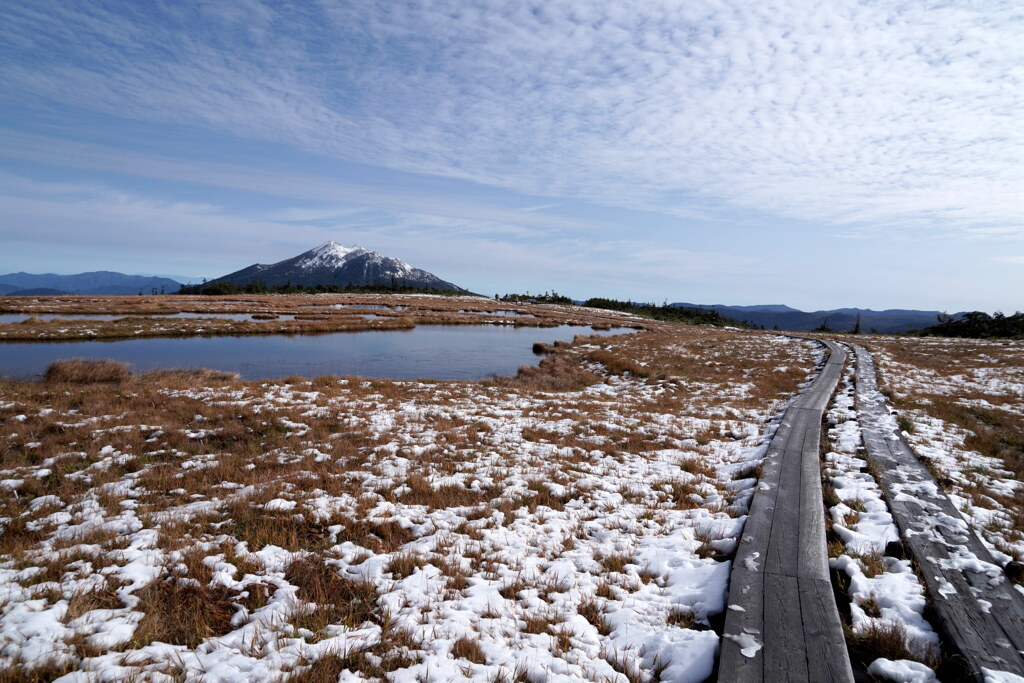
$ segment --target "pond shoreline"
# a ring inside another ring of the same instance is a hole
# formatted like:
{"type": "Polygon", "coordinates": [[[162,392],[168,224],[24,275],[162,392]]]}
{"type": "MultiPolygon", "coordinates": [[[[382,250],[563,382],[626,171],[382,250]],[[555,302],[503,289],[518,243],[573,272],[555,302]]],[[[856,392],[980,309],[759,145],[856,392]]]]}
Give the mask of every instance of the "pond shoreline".
{"type": "Polygon", "coordinates": [[[494,375],[513,375],[520,366],[538,362],[532,345],[572,339],[577,335],[611,336],[620,332],[569,325],[535,328],[494,325],[427,325],[401,330],[368,330],[314,334],[162,337],[111,340],[14,342],[6,345],[5,353],[0,358],[0,374],[14,379],[40,378],[52,362],[74,358],[107,359],[129,363],[134,371],[188,368],[205,368],[239,374],[245,380],[278,379],[293,375],[307,376],[340,375],[395,379],[481,380],[494,375]]]}

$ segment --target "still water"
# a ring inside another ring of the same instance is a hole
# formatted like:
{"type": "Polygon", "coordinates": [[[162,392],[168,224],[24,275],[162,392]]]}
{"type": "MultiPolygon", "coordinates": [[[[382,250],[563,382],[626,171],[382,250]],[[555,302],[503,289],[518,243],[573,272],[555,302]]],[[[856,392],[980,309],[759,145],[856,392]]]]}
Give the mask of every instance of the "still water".
{"type": "MultiPolygon", "coordinates": [[[[334,333],[321,335],[160,338],[132,339],[119,341],[0,343],[0,375],[28,378],[41,376],[51,361],[69,358],[107,358],[130,363],[136,372],[160,368],[207,368],[240,373],[243,379],[272,379],[295,375],[311,377],[327,374],[403,379],[481,379],[491,375],[513,375],[520,365],[538,363],[532,351],[532,343],[571,339],[577,334],[595,334],[593,328],[578,326],[543,328],[500,326],[468,326],[422,325],[411,330],[334,333]]],[[[633,330],[596,331],[600,335],[622,334],[633,330]]]]}

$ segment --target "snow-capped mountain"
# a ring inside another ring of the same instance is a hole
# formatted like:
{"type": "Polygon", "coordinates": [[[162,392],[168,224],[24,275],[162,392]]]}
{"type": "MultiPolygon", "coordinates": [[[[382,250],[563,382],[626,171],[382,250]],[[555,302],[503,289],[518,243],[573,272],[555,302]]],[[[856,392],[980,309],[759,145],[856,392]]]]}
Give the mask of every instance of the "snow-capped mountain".
{"type": "Polygon", "coordinates": [[[358,246],[346,247],[334,241],[330,241],[311,250],[271,265],[256,264],[214,280],[209,284],[228,282],[243,286],[248,284],[261,282],[269,287],[287,285],[314,287],[319,285],[330,286],[382,286],[411,287],[421,289],[456,290],[462,289],[428,272],[411,266],[400,259],[385,256],[375,251],[358,246]]]}

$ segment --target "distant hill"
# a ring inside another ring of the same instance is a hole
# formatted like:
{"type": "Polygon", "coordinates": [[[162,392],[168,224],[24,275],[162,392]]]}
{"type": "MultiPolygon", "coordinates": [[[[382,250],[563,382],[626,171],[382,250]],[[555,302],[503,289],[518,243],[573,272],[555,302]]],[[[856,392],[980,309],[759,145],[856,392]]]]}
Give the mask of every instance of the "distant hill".
{"type": "Polygon", "coordinates": [[[703,305],[687,303],[672,303],[672,307],[701,308],[714,310],[727,317],[756,326],[762,326],[767,329],[777,329],[793,331],[809,331],[819,328],[824,324],[834,331],[845,332],[853,329],[860,314],[862,332],[898,333],[927,327],[936,324],[940,311],[894,309],[875,311],[870,309],[844,308],[811,312],[805,312],[782,305],[750,306],[703,305]]]}
{"type": "Polygon", "coordinates": [[[176,293],[180,288],[182,283],[168,278],[132,275],[108,271],[97,271],[70,275],[17,273],[0,275],[0,296],[37,296],[61,294],[100,295],[124,295],[149,294],[153,292],[176,293]]]}
{"type": "Polygon", "coordinates": [[[717,310],[720,308],[727,308],[730,310],[740,310],[746,313],[798,313],[802,311],[780,303],[763,304],[759,306],[728,306],[718,303],[714,303],[710,305],[700,305],[693,303],[674,303],[672,305],[678,308],[710,308],[717,310]]]}
{"type": "Polygon", "coordinates": [[[216,279],[206,284],[230,283],[241,286],[261,283],[268,287],[279,287],[287,285],[302,287],[389,286],[420,289],[449,290],[463,289],[428,272],[411,266],[398,258],[388,257],[360,246],[346,247],[334,241],[330,241],[302,254],[270,265],[256,264],[216,279]]]}

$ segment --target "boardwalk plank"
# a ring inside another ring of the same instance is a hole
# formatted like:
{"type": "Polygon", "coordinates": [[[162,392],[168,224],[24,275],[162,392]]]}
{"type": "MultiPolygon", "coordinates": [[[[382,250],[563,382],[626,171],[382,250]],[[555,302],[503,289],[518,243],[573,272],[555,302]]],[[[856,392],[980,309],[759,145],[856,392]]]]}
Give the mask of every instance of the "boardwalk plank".
{"type": "Polygon", "coordinates": [[[853,676],[851,664],[846,653],[846,645],[830,581],[805,577],[800,577],[801,610],[807,647],[808,672],[810,681],[829,681],[852,680],[853,676]]]}
{"type": "Polygon", "coordinates": [[[884,421],[888,408],[877,392],[872,360],[865,348],[855,345],[857,357],[857,403],[868,458],[880,470],[880,482],[895,522],[918,565],[944,636],[959,650],[976,681],[985,680],[984,668],[1024,676],[1024,600],[1010,584],[978,537],[971,532],[953,504],[941,491],[931,475],[898,433],[884,421]],[[975,571],[975,557],[986,571],[975,571]]]}
{"type": "Polygon", "coordinates": [[[814,383],[791,404],[767,452],[761,481],[754,495],[731,574],[729,599],[718,681],[853,681],[839,617],[828,580],[818,447],[821,414],[838,381],[846,353],[830,342],[831,356],[814,383]],[[753,637],[762,646],[751,658],[742,655],[740,642],[750,645],[753,637]]]}
{"type": "Polygon", "coordinates": [[[799,543],[798,541],[796,576],[828,580],[828,571],[823,498],[820,479],[821,475],[819,449],[820,419],[807,425],[804,439],[801,463],[803,484],[800,493],[799,543]]]}
{"type": "Polygon", "coordinates": [[[801,614],[800,587],[796,577],[764,573],[764,681],[809,681],[805,636],[801,614]]]}
{"type": "MultiPolygon", "coordinates": [[[[763,680],[763,646],[748,655],[743,654],[741,646],[737,639],[740,634],[745,634],[754,639],[758,645],[763,645],[763,587],[764,573],[760,571],[751,571],[741,568],[732,571],[730,583],[730,605],[726,613],[725,633],[733,634],[733,638],[727,637],[723,638],[719,669],[729,672],[728,680],[744,683],[755,683],[763,680]]],[[[726,680],[720,676],[719,680],[726,680]]]]}

